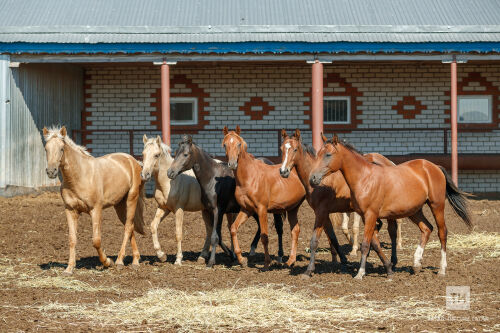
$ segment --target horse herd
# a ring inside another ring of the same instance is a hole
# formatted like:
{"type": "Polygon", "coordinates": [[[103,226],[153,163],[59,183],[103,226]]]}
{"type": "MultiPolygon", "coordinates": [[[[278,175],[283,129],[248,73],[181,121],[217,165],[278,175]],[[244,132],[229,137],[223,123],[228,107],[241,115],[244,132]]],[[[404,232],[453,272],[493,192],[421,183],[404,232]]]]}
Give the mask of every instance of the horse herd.
{"type": "MultiPolygon", "coordinates": [[[[342,265],[347,263],[346,256],[340,251],[330,218],[330,214],[339,219],[344,218],[343,229],[348,236],[346,213],[354,212],[360,215],[354,220],[359,225],[360,216],[365,225],[361,249],[361,262],[356,278],[361,280],[365,273],[366,259],[371,248],[377,253],[390,277],[397,262],[397,248],[401,246],[400,219],[407,217],[418,226],[421,232],[421,239],[414,256],[413,270],[417,273],[420,269],[423,252],[433,227],[422,212],[423,205],[428,204],[436,222],[441,245],[440,275],[445,275],[447,231],[444,218],[445,198],[459,216],[470,228],[472,224],[467,208],[466,194],[458,189],[444,169],[426,160],[414,160],[396,165],[380,154],[361,154],[353,147],[336,136],[329,140],[322,135],[324,145],[317,154],[312,148],[303,146],[299,129],[290,136],[282,129],[282,163],[278,166],[263,158],[258,159],[251,154],[238,126],[234,132],[224,126],[222,143],[228,162],[224,163],[213,158],[193,141],[191,135],[184,135],[173,158],[169,147],[158,138],[143,137],[144,148],[142,164],[129,154],[115,153],[95,158],[69,138],[65,126],[59,128],[43,129],[47,162],[47,176],[55,179],[60,171],[62,176],[61,193],[64,202],[69,231],[69,261],[65,273],[71,275],[76,264],[75,256],[77,221],[81,213],[87,213],[91,216],[93,231],[93,244],[103,265],[122,267],[126,246],[129,240],[133,251],[132,267],[138,267],[140,256],[134,233],[144,234],[144,183],[152,178],[156,181],[155,198],[159,206],[151,225],[153,244],[159,259],[164,262],[167,258],[160,245],[157,233],[159,223],[171,212],[175,213],[176,225],[177,253],[175,264],[182,263],[182,227],[184,211],[201,211],[206,230],[206,237],[199,259],[210,267],[214,265],[217,244],[227,255],[235,257],[242,266],[246,265],[237,237],[238,228],[252,215],[260,226],[253,240],[250,255],[254,254],[260,237],[265,253],[264,270],[272,263],[268,248],[268,212],[273,214],[279,243],[278,262],[283,258],[282,234],[284,217],[289,221],[292,242],[290,255],[286,265],[291,266],[295,263],[300,230],[297,213],[305,198],[316,214],[312,239],[310,261],[304,276],[310,276],[314,271],[315,255],[320,235],[324,229],[329,241],[333,262],[339,257],[342,265]],[[101,246],[102,209],[113,206],[124,227],[122,246],[115,262],[108,258],[101,246]],[[391,261],[387,259],[381,249],[377,233],[382,223],[379,219],[387,219],[392,246],[391,261]],[[222,218],[226,215],[231,236],[231,250],[221,239],[222,218]]],[[[355,227],[354,232],[352,254],[356,254],[358,243],[355,227]]]]}

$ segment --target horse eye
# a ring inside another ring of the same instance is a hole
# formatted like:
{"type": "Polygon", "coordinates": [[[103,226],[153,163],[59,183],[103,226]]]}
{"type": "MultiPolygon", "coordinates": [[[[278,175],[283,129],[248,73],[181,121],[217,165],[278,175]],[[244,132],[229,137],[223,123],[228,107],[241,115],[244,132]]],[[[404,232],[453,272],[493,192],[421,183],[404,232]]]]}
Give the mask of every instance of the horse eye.
{"type": "Polygon", "coordinates": [[[184,153],[184,157],[187,157],[189,155],[186,153],[184,153]]]}
{"type": "Polygon", "coordinates": [[[160,154],[157,154],[153,157],[158,158],[159,158],[160,154]]]}
{"type": "Polygon", "coordinates": [[[241,143],[238,143],[238,147],[241,147],[241,143]]]}
{"type": "Polygon", "coordinates": [[[330,153],[326,153],[327,158],[328,157],[331,157],[333,155],[330,153]]]}
{"type": "Polygon", "coordinates": [[[297,152],[297,148],[296,149],[295,147],[294,152],[297,152]]]}

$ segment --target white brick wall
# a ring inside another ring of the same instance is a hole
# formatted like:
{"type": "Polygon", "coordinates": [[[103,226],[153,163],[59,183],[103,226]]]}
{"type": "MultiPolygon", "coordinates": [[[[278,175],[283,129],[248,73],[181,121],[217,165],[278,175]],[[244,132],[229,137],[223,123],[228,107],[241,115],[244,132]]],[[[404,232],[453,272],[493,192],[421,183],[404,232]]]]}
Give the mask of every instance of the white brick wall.
{"type": "MultiPolygon", "coordinates": [[[[443,153],[443,129],[450,126],[444,121],[450,116],[446,114],[450,78],[449,65],[373,64],[325,65],[325,73],[336,73],[363,94],[356,98],[362,103],[358,108],[363,112],[359,117],[363,122],[358,128],[381,128],[381,131],[356,131],[340,134],[365,152],[379,152],[386,155],[416,153],[443,153]],[[392,108],[405,96],[413,96],[427,107],[414,119],[405,119],[392,108]],[[424,131],[408,131],[407,128],[429,128],[424,131]],[[383,128],[402,129],[399,131],[384,131],[383,128]]],[[[301,128],[305,143],[311,143],[311,133],[304,121],[309,118],[303,113],[310,108],[304,105],[310,98],[303,96],[311,89],[311,66],[305,64],[285,66],[228,66],[224,65],[201,67],[170,66],[172,76],[178,74],[184,75],[210,95],[204,99],[209,105],[204,109],[210,113],[204,118],[211,123],[204,128],[216,131],[202,131],[194,135],[194,140],[212,154],[223,155],[221,130],[225,124],[232,129],[237,125],[241,126],[250,151],[256,155],[277,156],[278,133],[274,130],[284,127],[288,129],[301,128]],[[274,108],[260,120],[250,120],[250,116],[239,110],[252,97],[261,97],[274,108]],[[245,131],[252,129],[271,129],[265,132],[245,131]]],[[[86,110],[92,114],[85,120],[93,122],[87,129],[145,129],[148,135],[161,134],[150,122],[157,119],[149,114],[157,109],[150,104],[156,100],[150,96],[160,87],[160,67],[146,66],[119,67],[88,67],[85,73],[91,77],[85,82],[92,87],[85,92],[92,95],[85,101],[92,104],[86,110]]],[[[459,132],[459,153],[500,153],[500,130],[486,132],[459,132]]],[[[106,153],[129,150],[128,133],[95,133],[87,137],[93,141],[89,146],[93,154],[98,156],[106,153]]],[[[494,188],[500,192],[500,171],[478,173],[462,172],[463,185],[466,190],[483,191],[494,188]]],[[[478,72],[496,87],[500,87],[500,66],[459,64],[458,69],[459,81],[471,72],[478,72]]],[[[142,132],[134,135],[134,154],[140,154],[142,150],[142,132]]],[[[177,85],[172,88],[171,93],[190,92],[184,85],[177,85]]],[[[340,91],[344,89],[335,84],[329,84],[324,91],[340,91]]],[[[180,138],[180,134],[173,134],[172,141],[174,150],[180,138]]],[[[483,89],[472,83],[469,89],[478,90],[483,89]]]]}

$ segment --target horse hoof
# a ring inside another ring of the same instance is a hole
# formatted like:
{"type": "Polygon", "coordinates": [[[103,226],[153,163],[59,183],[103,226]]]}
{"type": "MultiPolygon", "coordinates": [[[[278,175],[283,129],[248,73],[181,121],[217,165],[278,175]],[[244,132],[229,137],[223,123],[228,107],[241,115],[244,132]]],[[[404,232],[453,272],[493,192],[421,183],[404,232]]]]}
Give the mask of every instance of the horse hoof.
{"type": "Polygon", "coordinates": [[[438,276],[443,278],[447,275],[446,274],[445,272],[440,270],[438,273],[438,276]]]}
{"type": "Polygon", "coordinates": [[[286,263],[287,266],[291,268],[294,264],[295,262],[295,260],[293,260],[289,259],[286,263]]]}
{"type": "Polygon", "coordinates": [[[255,256],[256,252],[256,249],[253,247],[252,247],[249,253],[249,256],[255,256]]]}
{"type": "Polygon", "coordinates": [[[240,266],[244,268],[248,267],[248,260],[246,258],[242,258],[240,262],[239,261],[240,266]]]}
{"type": "Polygon", "coordinates": [[[357,257],[357,250],[352,250],[348,255],[348,256],[353,257],[357,257]]]}
{"type": "Polygon", "coordinates": [[[210,259],[206,265],[208,268],[212,268],[214,266],[215,262],[211,260],[210,259]]]}
{"type": "Polygon", "coordinates": [[[114,264],[113,260],[112,260],[109,258],[108,257],[103,265],[104,267],[109,268],[107,267],[112,267],[114,264]]]}
{"type": "Polygon", "coordinates": [[[135,270],[138,270],[140,268],[140,264],[136,263],[137,264],[132,263],[131,268],[135,270]]]}
{"type": "Polygon", "coordinates": [[[413,274],[418,274],[421,270],[421,266],[413,266],[413,274]]]}
{"type": "Polygon", "coordinates": [[[283,261],[282,256],[278,256],[277,258],[277,262],[278,264],[282,264],[283,261]]]}
{"type": "Polygon", "coordinates": [[[122,270],[124,267],[125,266],[121,263],[117,263],[119,264],[116,264],[116,269],[118,270],[122,270]]]}
{"type": "Polygon", "coordinates": [[[363,279],[363,275],[358,274],[353,278],[357,280],[362,280],[363,279]]]}
{"type": "Polygon", "coordinates": [[[308,271],[307,271],[302,274],[301,275],[301,279],[305,280],[309,280],[312,276],[312,272],[308,271]]]}
{"type": "Polygon", "coordinates": [[[164,255],[158,256],[159,261],[163,263],[167,261],[167,257],[166,254],[162,254],[164,255]]]}
{"type": "Polygon", "coordinates": [[[177,259],[174,264],[174,265],[181,266],[182,266],[182,260],[181,259],[177,259]]]}
{"type": "Polygon", "coordinates": [[[197,260],[198,263],[200,264],[204,264],[206,263],[206,259],[202,256],[199,256],[197,260]]]}
{"type": "Polygon", "coordinates": [[[67,276],[71,276],[73,274],[73,270],[72,269],[70,270],[67,269],[63,271],[63,275],[67,276]]]}

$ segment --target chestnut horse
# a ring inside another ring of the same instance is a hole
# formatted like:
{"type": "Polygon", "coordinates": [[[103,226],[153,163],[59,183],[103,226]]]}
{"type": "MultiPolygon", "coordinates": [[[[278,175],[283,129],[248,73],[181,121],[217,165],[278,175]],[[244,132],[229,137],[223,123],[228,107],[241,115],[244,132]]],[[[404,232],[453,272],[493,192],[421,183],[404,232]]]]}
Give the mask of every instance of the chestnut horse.
{"type": "MultiPolygon", "coordinates": [[[[175,215],[175,231],[177,244],[176,265],[181,265],[183,256],[182,251],[183,223],[184,211],[194,212],[197,211],[202,211],[202,217],[204,221],[206,230],[206,236],[204,245],[201,253],[200,258],[205,258],[209,256],[210,237],[212,233],[213,224],[210,218],[211,211],[204,206],[201,196],[201,188],[192,169],[188,170],[179,175],[174,181],[167,177],[167,171],[173,163],[173,159],[170,154],[170,147],[162,142],[161,137],[149,138],[144,134],[143,139],[144,146],[143,153],[143,166],[141,174],[142,179],[147,181],[154,176],[156,186],[155,191],[155,196],[158,206],[155,216],[151,224],[151,228],[153,243],[157,256],[162,262],[166,261],[166,255],[161,249],[158,239],[158,227],[160,222],[172,211],[175,215]]],[[[220,237],[220,230],[218,230],[219,236],[219,245],[227,254],[231,253],[220,237]]],[[[233,222],[235,214],[228,213],[226,216],[230,224],[233,222]]]]}
{"type": "Polygon", "coordinates": [[[318,185],[324,177],[338,170],[341,171],[351,191],[351,198],[355,209],[362,217],[365,224],[365,231],[361,248],[362,256],[359,271],[355,278],[360,279],[365,275],[365,266],[370,244],[374,247],[385,267],[389,277],[392,273],[391,265],[381,250],[378,240],[374,232],[376,220],[380,218],[392,219],[408,217],[421,229],[421,240],[414,256],[414,269],[417,273],[421,267],[421,261],[425,246],[432,230],[432,226],[423,213],[422,209],[424,204],[428,205],[431,210],[437,225],[441,246],[441,260],[439,274],[444,276],[447,268],[446,255],[447,229],[444,216],[445,200],[447,199],[458,216],[471,228],[472,224],[467,208],[466,193],[459,190],[443,168],[423,159],[413,160],[394,166],[387,166],[370,163],[353,149],[340,142],[336,135],[326,143],[318,153],[318,157],[309,178],[312,184],[318,185]]]}
{"type": "Polygon", "coordinates": [[[297,245],[300,229],[297,218],[297,212],[305,197],[305,191],[298,177],[296,172],[292,172],[289,178],[285,179],[281,178],[278,173],[279,165],[267,165],[247,152],[247,144],[240,135],[240,127],[236,126],[236,131],[229,132],[226,125],[223,130],[224,136],[223,143],[228,161],[228,166],[233,170],[236,181],[235,197],[241,208],[239,213],[231,228],[231,232],[235,253],[240,264],[245,267],[246,263],[242,256],[237,237],[237,231],[240,225],[247,221],[248,217],[256,213],[258,215],[261,228],[261,240],[265,253],[264,269],[268,268],[271,261],[268,250],[268,237],[267,212],[280,213],[287,212],[292,235],[292,247],[287,265],[291,266],[296,260],[297,245]]]}
{"type": "Polygon", "coordinates": [[[84,147],[76,145],[67,135],[66,127],[51,129],[44,128],[43,133],[46,143],[45,147],[48,165],[46,171],[48,176],[53,179],[57,177],[59,169],[63,179],[60,189],[62,198],[64,202],[69,231],[69,241],[70,253],[68,265],[64,273],[71,275],[76,264],[75,255],[77,223],[81,213],[87,213],[91,216],[93,231],[93,245],[97,251],[101,262],[106,268],[113,264],[112,260],[106,256],[101,246],[101,234],[102,210],[113,205],[120,220],[125,226],[124,236],[121,248],[116,261],[117,268],[123,267],[123,260],[127,243],[130,238],[133,254],[132,267],[138,267],[140,256],[136,242],[134,230],[144,235],[143,209],[144,203],[144,184],[141,180],[141,166],[132,156],[122,153],[115,153],[96,158],[92,157],[84,147]]]}
{"type": "MultiPolygon", "coordinates": [[[[320,186],[312,186],[309,181],[309,177],[313,164],[316,160],[316,155],[314,149],[305,147],[301,141],[300,130],[296,129],[291,139],[283,128],[282,133],[282,161],[280,172],[282,177],[287,178],[294,167],[297,171],[298,175],[306,191],[306,198],[309,204],[315,213],[315,222],[314,231],[310,245],[311,253],[310,262],[308,268],[304,274],[310,276],[314,271],[315,255],[321,233],[324,227],[330,243],[332,255],[332,261],[336,261],[335,252],[338,252],[342,262],[346,261],[344,255],[332,246],[337,242],[331,223],[329,216],[330,213],[339,213],[352,212],[353,208],[350,190],[344,178],[340,172],[333,173],[323,178],[321,182],[320,186]]],[[[396,224],[389,222],[389,231],[393,245],[391,261],[395,266],[397,262],[396,247],[396,237],[401,242],[400,230],[401,220],[398,220],[397,226],[398,230],[398,238],[394,228],[396,224]]],[[[392,162],[380,154],[373,153],[362,155],[366,160],[372,163],[383,165],[394,166],[392,162]]],[[[356,255],[358,246],[359,215],[355,213],[355,218],[353,232],[353,247],[351,255],[356,255]]],[[[347,238],[348,232],[347,227],[344,225],[346,221],[344,216],[343,226],[343,231],[347,238]]]]}

